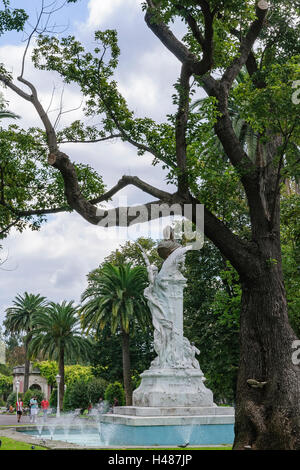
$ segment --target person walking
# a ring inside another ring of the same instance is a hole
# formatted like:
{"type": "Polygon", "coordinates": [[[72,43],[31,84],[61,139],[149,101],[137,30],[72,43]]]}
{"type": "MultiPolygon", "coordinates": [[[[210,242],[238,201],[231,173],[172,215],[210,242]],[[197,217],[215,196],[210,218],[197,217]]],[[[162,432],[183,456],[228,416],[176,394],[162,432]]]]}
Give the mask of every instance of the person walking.
{"type": "Polygon", "coordinates": [[[18,399],[18,401],[16,403],[17,418],[17,422],[19,423],[23,413],[23,404],[22,400],[18,399]]]}
{"type": "Polygon", "coordinates": [[[33,396],[30,401],[30,423],[36,423],[36,419],[38,411],[38,403],[36,397],[37,396],[33,396]]]}
{"type": "Polygon", "coordinates": [[[47,418],[47,416],[49,405],[49,401],[47,399],[43,399],[41,403],[41,407],[43,411],[43,416],[45,422],[47,418]]]}

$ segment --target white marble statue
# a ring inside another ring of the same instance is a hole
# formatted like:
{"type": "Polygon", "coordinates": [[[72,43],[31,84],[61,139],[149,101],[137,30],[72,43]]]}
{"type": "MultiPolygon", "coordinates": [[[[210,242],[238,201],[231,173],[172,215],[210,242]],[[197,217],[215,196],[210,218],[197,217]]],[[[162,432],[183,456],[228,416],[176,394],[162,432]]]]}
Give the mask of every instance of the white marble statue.
{"type": "Polygon", "coordinates": [[[154,349],[158,356],[152,361],[150,369],[168,369],[172,368],[189,369],[200,369],[199,363],[195,357],[199,352],[195,346],[190,344],[189,340],[183,336],[183,290],[186,284],[186,280],[180,271],[184,265],[186,253],[192,248],[189,246],[183,247],[173,242],[174,249],[172,249],[172,241],[169,245],[170,253],[166,258],[159,273],[156,266],[151,265],[147,256],[142,247],[139,245],[147,267],[149,282],[149,286],[145,289],[144,294],[147,300],[152,316],[152,320],[154,328],[154,349]]]}

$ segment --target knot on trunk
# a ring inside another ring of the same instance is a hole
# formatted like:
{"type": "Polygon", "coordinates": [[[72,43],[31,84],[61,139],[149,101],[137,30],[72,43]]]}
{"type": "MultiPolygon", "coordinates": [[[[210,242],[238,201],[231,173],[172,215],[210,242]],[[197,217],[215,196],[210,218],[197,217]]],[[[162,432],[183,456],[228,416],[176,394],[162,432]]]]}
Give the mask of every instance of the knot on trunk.
{"type": "Polygon", "coordinates": [[[268,383],[266,382],[261,382],[254,379],[248,379],[247,382],[248,385],[253,388],[262,388],[268,383]]]}
{"type": "Polygon", "coordinates": [[[54,164],[56,161],[56,155],[54,153],[50,153],[48,156],[48,164],[53,165],[54,165],[54,164]]]}

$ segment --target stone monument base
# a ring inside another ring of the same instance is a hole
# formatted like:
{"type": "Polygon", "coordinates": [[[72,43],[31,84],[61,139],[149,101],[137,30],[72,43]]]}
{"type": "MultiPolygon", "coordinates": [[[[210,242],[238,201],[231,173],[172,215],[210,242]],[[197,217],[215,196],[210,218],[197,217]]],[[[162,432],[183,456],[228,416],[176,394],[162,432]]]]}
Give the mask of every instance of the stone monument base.
{"type": "Polygon", "coordinates": [[[201,370],[196,368],[190,369],[171,368],[169,369],[150,369],[141,374],[142,380],[140,385],[133,393],[133,406],[138,407],[206,407],[213,407],[217,406],[213,402],[213,394],[211,390],[207,389],[203,383],[205,379],[201,370]]]}

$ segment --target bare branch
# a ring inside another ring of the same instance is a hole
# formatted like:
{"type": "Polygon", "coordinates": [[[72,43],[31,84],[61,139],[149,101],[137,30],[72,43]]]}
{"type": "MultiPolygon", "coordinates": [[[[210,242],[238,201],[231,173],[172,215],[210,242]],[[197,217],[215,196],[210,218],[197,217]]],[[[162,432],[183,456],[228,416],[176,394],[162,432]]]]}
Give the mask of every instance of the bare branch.
{"type": "Polygon", "coordinates": [[[3,237],[10,229],[11,228],[16,225],[17,225],[17,224],[20,220],[21,217],[18,217],[14,220],[8,225],[2,229],[1,229],[0,233],[0,237],[3,237]]]}
{"type": "Polygon", "coordinates": [[[140,189],[144,192],[164,201],[172,203],[175,196],[172,194],[164,191],[152,186],[135,176],[128,176],[124,175],[114,187],[109,191],[103,195],[90,201],[93,205],[100,202],[109,200],[112,196],[125,187],[129,185],[133,185],[140,189]]]}
{"type": "Polygon", "coordinates": [[[60,140],[58,137],[58,142],[59,144],[74,143],[94,143],[106,141],[115,139],[123,137],[122,136],[122,134],[112,134],[112,135],[100,138],[93,139],[87,140],[76,139],[64,140],[60,140]]]}

